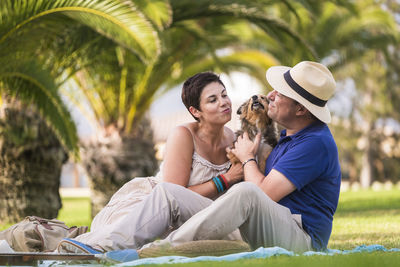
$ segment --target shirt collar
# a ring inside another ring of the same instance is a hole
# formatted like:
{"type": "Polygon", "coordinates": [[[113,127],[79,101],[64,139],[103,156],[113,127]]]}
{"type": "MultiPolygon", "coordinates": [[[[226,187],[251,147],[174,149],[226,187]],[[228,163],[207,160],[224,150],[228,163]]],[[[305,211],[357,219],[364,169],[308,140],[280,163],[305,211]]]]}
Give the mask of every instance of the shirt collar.
{"type": "Polygon", "coordinates": [[[280,138],[279,143],[292,140],[298,138],[302,136],[306,133],[310,131],[310,129],[314,128],[315,127],[324,125],[326,124],[318,120],[312,123],[296,133],[290,136],[286,136],[287,129],[282,130],[280,134],[280,138]]]}

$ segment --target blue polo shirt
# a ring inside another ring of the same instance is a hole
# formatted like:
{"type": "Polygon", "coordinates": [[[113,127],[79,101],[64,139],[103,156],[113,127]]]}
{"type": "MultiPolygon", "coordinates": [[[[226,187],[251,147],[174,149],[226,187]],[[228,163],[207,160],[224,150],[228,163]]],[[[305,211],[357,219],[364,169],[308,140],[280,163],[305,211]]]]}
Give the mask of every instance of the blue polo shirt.
{"type": "Polygon", "coordinates": [[[332,228],[333,216],[336,210],[340,191],[341,173],[338,156],[338,152],[336,144],[328,127],[325,123],[318,121],[308,126],[295,134],[290,136],[286,136],[286,130],[282,130],[280,139],[277,145],[273,150],[267,160],[266,165],[266,176],[273,168],[281,173],[295,185],[296,190],[279,201],[278,203],[290,209],[292,214],[301,214],[303,228],[310,236],[312,240],[312,245],[315,250],[321,250],[326,249],[332,228]]]}

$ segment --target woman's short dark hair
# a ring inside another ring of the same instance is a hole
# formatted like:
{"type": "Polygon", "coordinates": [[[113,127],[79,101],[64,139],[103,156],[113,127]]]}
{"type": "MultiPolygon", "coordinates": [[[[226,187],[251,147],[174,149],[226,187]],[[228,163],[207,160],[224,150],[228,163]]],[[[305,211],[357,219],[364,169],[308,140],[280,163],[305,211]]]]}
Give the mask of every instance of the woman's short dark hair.
{"type": "MultiPolygon", "coordinates": [[[[221,80],[219,76],[212,72],[201,72],[189,78],[184,82],[181,95],[182,101],[190,113],[189,108],[192,106],[198,110],[200,110],[200,97],[203,90],[207,85],[213,82],[217,82],[221,84],[225,89],[225,86],[221,80]]],[[[191,114],[195,118],[198,122],[198,118],[197,118],[191,114]]]]}

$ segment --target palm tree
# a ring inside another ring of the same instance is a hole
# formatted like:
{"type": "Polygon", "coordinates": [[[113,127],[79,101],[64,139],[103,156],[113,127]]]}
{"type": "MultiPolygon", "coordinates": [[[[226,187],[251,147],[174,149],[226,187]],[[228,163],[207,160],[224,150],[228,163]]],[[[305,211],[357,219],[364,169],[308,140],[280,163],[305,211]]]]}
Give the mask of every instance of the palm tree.
{"type": "Polygon", "coordinates": [[[58,92],[68,78],[84,66],[86,62],[83,58],[82,52],[95,40],[104,36],[109,40],[127,48],[143,62],[151,62],[159,54],[159,41],[157,32],[152,25],[133,3],[108,0],[103,1],[69,0],[46,1],[42,0],[2,0],[0,5],[0,67],[1,118],[0,139],[0,196],[0,217],[2,222],[16,221],[27,215],[33,214],[45,217],[56,217],[61,204],[58,189],[58,185],[62,162],[66,159],[65,150],[73,157],[78,158],[78,140],[75,126],[71,119],[69,111],[58,92]],[[38,183],[36,187],[29,186],[38,183]]]}
{"type": "MultiPolygon", "coordinates": [[[[264,80],[264,72],[267,67],[278,62],[289,62],[291,58],[317,58],[318,54],[308,38],[295,27],[303,23],[302,11],[308,16],[318,17],[322,4],[311,0],[301,1],[230,1],[218,0],[212,1],[158,0],[148,1],[140,0],[130,1],[94,0],[22,1],[2,0],[0,11],[0,61],[19,63],[0,66],[1,91],[34,102],[65,148],[77,155],[77,138],[68,111],[57,93],[71,77],[83,88],[99,121],[103,122],[105,135],[118,136],[117,140],[125,140],[129,136],[147,135],[148,130],[139,131],[139,124],[157,91],[166,90],[196,72],[208,69],[228,72],[234,70],[247,71],[259,79],[264,80]],[[45,77],[55,85],[50,90],[47,83],[40,81],[45,77]],[[34,76],[34,69],[49,74],[34,76]],[[29,68],[25,66],[40,66],[40,68],[29,68]],[[5,67],[13,67],[9,72],[5,67]]],[[[120,165],[118,160],[112,160],[119,169],[128,169],[128,171],[117,171],[119,177],[129,177],[141,175],[130,170],[129,165],[137,160],[129,160],[120,165]]],[[[102,173],[102,167],[92,163],[95,173],[102,173]]],[[[347,1],[336,0],[331,2],[348,7],[347,1]]],[[[107,142],[93,146],[97,148],[107,146],[107,142]]],[[[126,145],[127,151],[137,151],[126,145]]],[[[152,144],[146,144],[148,148],[153,151],[152,144]]],[[[148,167],[153,173],[156,168],[148,167]]],[[[118,147],[126,147],[123,142],[118,147]]],[[[99,153],[87,153],[94,156],[99,153]]],[[[111,178],[103,175],[106,180],[111,178]]]]}
{"type": "Polygon", "coordinates": [[[381,145],[385,138],[378,128],[378,122],[394,116],[398,118],[398,113],[394,107],[395,98],[391,98],[390,88],[386,82],[390,72],[389,68],[384,68],[388,61],[386,56],[389,47],[398,43],[398,32],[392,16],[372,1],[359,1],[356,6],[360,16],[347,20],[347,29],[343,26],[338,35],[342,37],[340,45],[342,49],[330,58],[337,57],[332,62],[332,68],[339,79],[347,79],[351,78],[355,86],[355,96],[352,100],[352,112],[349,114],[350,118],[342,118],[343,121],[349,119],[356,123],[347,132],[346,140],[354,140],[352,144],[359,144],[347,151],[343,149],[343,153],[350,153],[355,155],[349,165],[358,170],[352,173],[358,176],[351,180],[359,180],[362,187],[369,187],[374,179],[383,178],[383,160],[384,154],[381,149],[381,145]]]}

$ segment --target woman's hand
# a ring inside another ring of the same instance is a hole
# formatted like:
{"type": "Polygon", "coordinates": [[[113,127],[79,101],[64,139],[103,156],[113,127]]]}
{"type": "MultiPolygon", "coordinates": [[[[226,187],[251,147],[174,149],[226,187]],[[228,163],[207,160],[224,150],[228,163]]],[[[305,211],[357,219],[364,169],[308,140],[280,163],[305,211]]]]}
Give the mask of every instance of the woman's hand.
{"type": "Polygon", "coordinates": [[[254,157],[257,152],[261,139],[261,134],[257,134],[254,140],[254,142],[250,140],[247,133],[245,132],[242,137],[240,135],[235,143],[234,148],[230,149],[230,150],[242,163],[247,160],[254,157]]]}
{"type": "Polygon", "coordinates": [[[242,181],[244,176],[243,171],[242,165],[239,163],[235,164],[233,164],[227,172],[228,173],[223,174],[225,178],[226,178],[229,185],[230,186],[231,186],[236,183],[242,181]]]}

